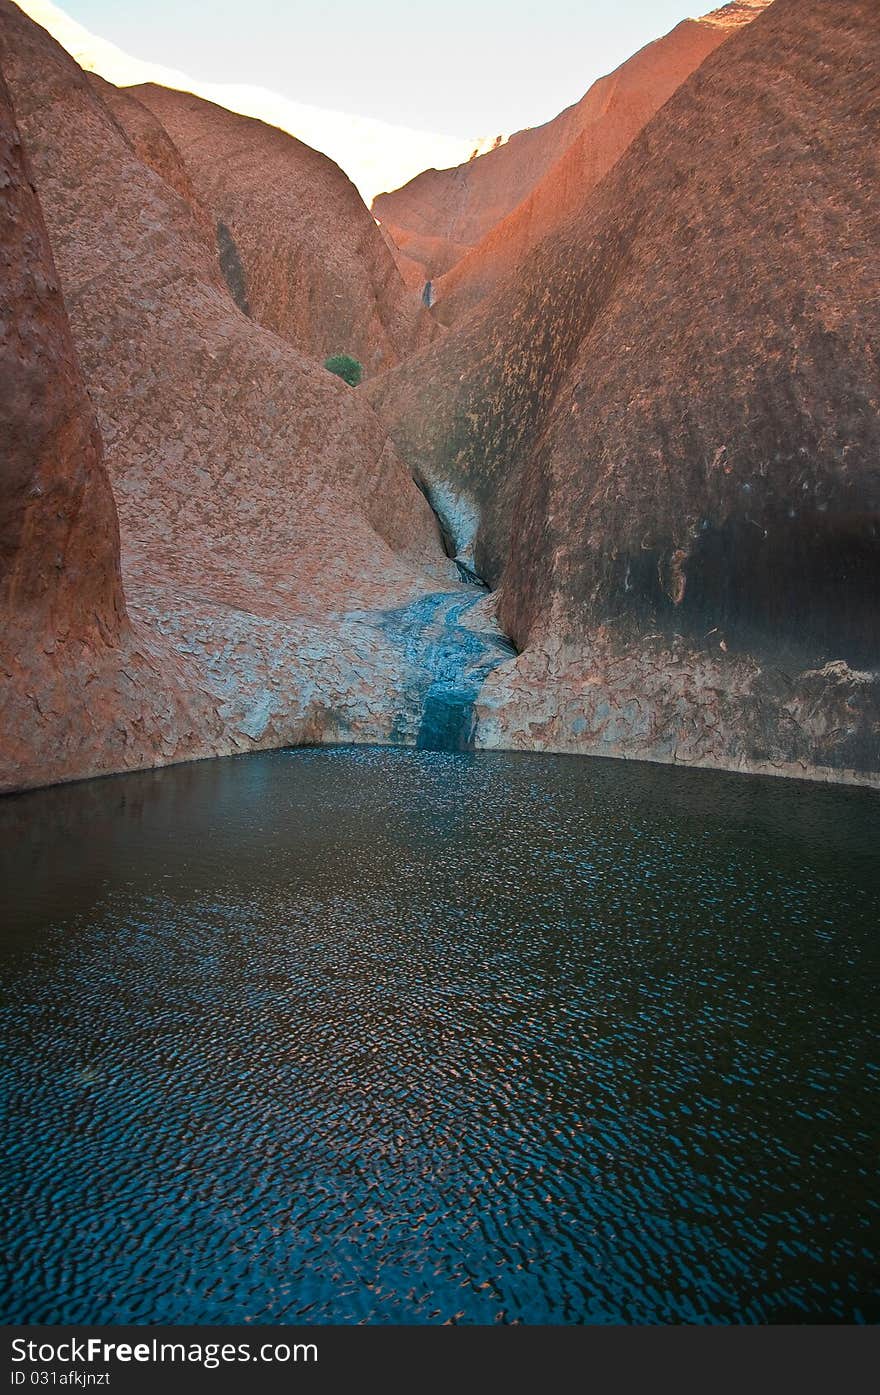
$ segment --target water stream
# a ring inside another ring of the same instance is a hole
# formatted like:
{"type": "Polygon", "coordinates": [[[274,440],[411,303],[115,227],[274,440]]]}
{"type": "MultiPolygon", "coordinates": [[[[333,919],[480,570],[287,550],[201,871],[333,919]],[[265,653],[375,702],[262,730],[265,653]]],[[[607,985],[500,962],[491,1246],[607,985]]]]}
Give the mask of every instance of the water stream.
{"type": "Polygon", "coordinates": [[[500,664],[516,656],[516,649],[501,632],[489,627],[486,619],[473,625],[473,613],[488,591],[471,572],[466,579],[472,581],[455,592],[439,592],[422,597],[409,605],[383,614],[382,629],[395,646],[401,649],[412,668],[424,676],[415,699],[422,713],[415,743],[419,749],[461,751],[472,748],[475,725],[474,705],[480,689],[488,674],[500,664]]]}

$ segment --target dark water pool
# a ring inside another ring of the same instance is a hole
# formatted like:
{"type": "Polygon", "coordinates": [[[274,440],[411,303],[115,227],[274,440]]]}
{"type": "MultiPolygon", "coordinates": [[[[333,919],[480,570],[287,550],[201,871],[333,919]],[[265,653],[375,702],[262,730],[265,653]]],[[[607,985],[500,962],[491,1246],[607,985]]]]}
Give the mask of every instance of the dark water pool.
{"type": "Polygon", "coordinates": [[[573,758],[343,749],[273,753],[85,784],[0,800],[0,870],[4,891],[3,1217],[10,1265],[2,1316],[38,1322],[600,1322],[876,1320],[879,1316],[877,991],[880,799],[868,792],[573,758]]]}

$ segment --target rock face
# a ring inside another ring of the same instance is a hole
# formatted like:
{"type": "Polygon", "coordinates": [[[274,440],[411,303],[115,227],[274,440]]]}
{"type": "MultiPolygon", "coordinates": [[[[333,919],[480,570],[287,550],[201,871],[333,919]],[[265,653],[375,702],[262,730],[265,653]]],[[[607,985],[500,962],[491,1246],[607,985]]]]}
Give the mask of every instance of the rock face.
{"type": "Polygon", "coordinates": [[[698,20],[685,20],[664,37],[645,47],[611,74],[597,81],[574,110],[564,131],[574,139],[516,207],[499,221],[438,280],[434,287],[437,317],[445,324],[455,323],[500,283],[515,272],[530,251],[574,213],[581,211],[591,192],[624,152],[630,142],[680,85],[727,37],[753,19],[771,0],[752,0],[751,4],[732,3],[698,20]]]}
{"type": "Polygon", "coordinates": [[[389,228],[384,223],[381,227],[404,279],[421,293],[427,282],[435,281],[453,268],[471,250],[466,244],[454,242],[446,238],[414,233],[407,229],[389,228]]]}
{"type": "MultiPolygon", "coordinates": [[[[131,90],[140,105],[148,108],[179,150],[198,199],[214,224],[223,269],[238,306],[312,358],[322,361],[332,354],[346,351],[361,360],[368,375],[393,366],[412,350],[429,343],[437,331],[433,321],[402,278],[380,232],[353,185],[332,161],[285,133],[254,119],[236,115],[190,94],[148,85],[131,90]]],[[[156,169],[149,150],[141,155],[156,169]]]]}
{"type": "Polygon", "coordinates": [[[749,21],[770,0],[737,0],[701,20],[687,20],[592,86],[583,99],[546,124],[516,133],[503,145],[451,170],[426,170],[401,188],[375,198],[372,209],[403,253],[423,267],[424,280],[444,278],[435,289],[439,318],[448,325],[470,308],[576,207],[619,157],[635,134],[701,61],[736,28],[749,21]]]}
{"type": "Polygon", "coordinates": [[[481,741],[790,771],[880,772],[878,589],[880,585],[880,297],[877,112],[880,99],[880,29],[872,0],[778,0],[707,59],[644,129],[578,215],[528,257],[517,277],[435,348],[378,382],[373,391],[405,456],[446,512],[458,547],[498,587],[501,624],[527,653],[492,673],[481,695],[481,741]]]}
{"type": "MultiPolygon", "coordinates": [[[[121,90],[97,74],[89,72],[87,80],[122,129],[138,158],[179,194],[194,211],[200,212],[197,195],[180,153],[156,116],[128,90],[121,90]]],[[[204,218],[205,227],[210,227],[209,219],[204,218]]]]}
{"type": "Polygon", "coordinates": [[[578,109],[575,105],[544,125],[516,133],[504,144],[451,169],[427,169],[396,191],[380,194],[373,200],[372,211],[402,251],[424,264],[429,275],[440,276],[522,201],[577,135],[578,109]]]}
{"type": "MultiPolygon", "coordinates": [[[[176,68],[134,57],[106,40],[91,33],[51,0],[16,0],[22,10],[49,32],[87,73],[96,73],[120,89],[148,83],[195,94],[207,101],[280,129],[316,151],[321,151],[347,172],[367,206],[380,191],[396,188],[430,163],[450,167],[494,146],[501,137],[451,136],[409,128],[354,114],[298,102],[271,90],[238,82],[211,83],[176,68]]],[[[271,34],[265,30],[266,43],[271,42],[271,34]]]]}
{"type": "Polygon", "coordinates": [[[9,0],[0,0],[3,63],[54,253],[83,375],[98,420],[119,515],[121,566],[130,624],[124,624],[116,557],[116,525],[91,414],[79,383],[32,191],[14,170],[18,147],[9,146],[14,179],[4,195],[24,202],[23,248],[9,247],[22,280],[2,396],[13,445],[3,526],[6,607],[30,635],[27,650],[12,654],[13,680],[4,686],[0,786],[5,788],[311,739],[416,740],[425,679],[387,628],[387,615],[434,592],[458,588],[432,514],[364,398],[237,309],[201,225],[172,180],[139,157],[135,141],[69,56],[9,0]],[[28,607],[52,611],[48,649],[68,613],[80,634],[75,653],[36,660],[28,607]],[[45,490],[30,503],[33,481],[45,490]]]}
{"type": "MultiPolygon", "coordinates": [[[[8,105],[3,109],[4,291],[2,577],[0,788],[311,740],[402,741],[565,750],[880,782],[880,421],[877,114],[880,97],[880,40],[874,0],[778,0],[708,57],[646,125],[585,201],[471,317],[414,358],[354,392],[258,320],[245,237],[228,221],[220,238],[192,161],[143,103],[92,80],[9,0],[0,0],[3,62],[30,167],[26,170],[8,105]],[[492,600],[457,580],[425,493],[443,517],[450,550],[499,588],[492,600]],[[491,602],[522,653],[514,658],[489,613],[491,602]]],[[[372,223],[365,258],[388,248],[372,223]]]]}
{"type": "Polygon", "coordinates": [[[194,751],[194,727],[208,718],[184,696],[188,677],[180,660],[130,625],[122,592],[118,523],[94,411],[86,393],[47,233],[4,80],[0,74],[0,177],[2,288],[0,351],[0,420],[2,424],[2,488],[0,518],[0,788],[78,776],[143,760],[146,751],[159,759],[182,758],[194,751]]]}
{"type": "Polygon", "coordinates": [[[6,636],[11,625],[25,624],[44,636],[65,630],[113,641],[126,623],[119,564],[118,526],[97,424],[84,387],[48,239],[5,84],[0,75],[0,200],[2,204],[2,266],[3,306],[0,375],[3,385],[3,486],[0,498],[0,600],[6,636]]]}

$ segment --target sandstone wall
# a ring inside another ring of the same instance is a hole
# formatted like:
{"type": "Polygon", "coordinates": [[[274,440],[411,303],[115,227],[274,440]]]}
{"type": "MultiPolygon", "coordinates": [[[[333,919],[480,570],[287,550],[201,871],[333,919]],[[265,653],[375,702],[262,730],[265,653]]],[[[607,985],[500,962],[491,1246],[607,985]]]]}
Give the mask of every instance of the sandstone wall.
{"type": "MultiPolygon", "coordinates": [[[[82,498],[76,514],[89,524],[65,543],[73,601],[50,600],[83,618],[96,608],[107,638],[43,665],[29,623],[21,660],[31,667],[6,686],[0,784],[10,787],[311,739],[384,739],[418,718],[407,709],[413,678],[410,662],[384,634],[384,614],[446,583],[450,573],[434,517],[363,397],[236,308],[199,219],[174,183],[139,156],[135,142],[71,58],[8,0],[0,0],[3,62],[40,199],[94,417],[77,387],[64,347],[31,371],[46,385],[40,420],[66,422],[71,448],[51,486],[60,501],[82,498]],[[131,624],[123,631],[112,503],[101,464],[93,418],[97,417],[119,516],[121,570],[131,624]]],[[[68,523],[54,524],[54,499],[45,519],[32,512],[35,549],[23,550],[14,541],[26,525],[13,509],[4,534],[20,556],[13,573],[15,615],[28,595],[63,591],[40,560],[68,523]]],[[[24,490],[40,464],[23,459],[14,466],[24,490]]]]}
{"type": "Polygon", "coordinates": [[[502,702],[508,669],[492,675],[492,714],[483,739],[736,765],[879,770],[877,706],[880,460],[878,127],[880,32],[870,0],[779,0],[709,57],[638,136],[584,209],[526,260],[516,284],[503,289],[436,349],[406,364],[373,389],[405,457],[438,497],[446,499],[479,568],[498,586],[501,623],[526,652],[502,702]]]}
{"type": "Polygon", "coordinates": [[[368,375],[393,366],[413,350],[429,343],[436,333],[435,323],[403,280],[375,222],[348,178],[329,158],[265,123],[235,114],[189,94],[149,85],[131,91],[160,121],[180,151],[201,205],[208,211],[221,241],[231,242],[240,266],[240,302],[253,317],[320,362],[341,351],[360,359],[368,375]]]}

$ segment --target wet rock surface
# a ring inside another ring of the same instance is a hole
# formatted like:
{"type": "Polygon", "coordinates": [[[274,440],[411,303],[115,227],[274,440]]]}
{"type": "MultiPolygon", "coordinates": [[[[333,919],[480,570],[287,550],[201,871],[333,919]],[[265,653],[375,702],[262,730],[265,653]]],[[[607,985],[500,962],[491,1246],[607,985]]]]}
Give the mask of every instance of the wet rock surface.
{"type": "Polygon", "coordinates": [[[878,671],[852,669],[842,660],[815,667],[781,663],[779,656],[727,653],[655,633],[627,642],[607,631],[594,634],[588,647],[569,650],[551,639],[526,651],[516,662],[489,674],[476,702],[476,747],[574,753],[859,784],[878,784],[878,671]]]}
{"type": "Polygon", "coordinates": [[[462,751],[472,748],[476,725],[475,703],[485,680],[498,666],[514,658],[517,652],[495,623],[490,598],[477,579],[456,591],[430,594],[402,608],[386,613],[381,620],[382,631],[397,650],[402,653],[414,677],[402,716],[393,732],[394,737],[423,749],[462,751]]]}
{"type": "MultiPolygon", "coordinates": [[[[383,613],[458,580],[456,567],[444,554],[436,520],[364,399],[236,309],[204,227],[184,197],[136,153],[135,144],[69,55],[7,0],[0,5],[3,61],[49,231],[86,384],[100,428],[119,516],[122,575],[131,625],[126,638],[88,646],[70,669],[39,659],[39,673],[6,685],[16,704],[4,721],[0,783],[7,788],[207,755],[323,739],[388,740],[413,675],[381,629],[383,613]]],[[[82,534],[86,549],[112,541],[112,501],[107,493],[108,519],[82,534]]],[[[26,634],[22,654],[33,665],[33,637],[26,634]]],[[[81,413],[83,439],[89,444],[88,417],[81,413]]]]}
{"type": "Polygon", "coordinates": [[[431,490],[448,490],[479,514],[475,566],[500,592],[499,621],[522,650],[519,681],[493,711],[490,743],[543,741],[536,711],[544,710],[548,737],[561,749],[595,750],[597,719],[581,710],[582,731],[561,714],[569,683],[585,698],[599,693],[618,706],[602,656],[613,655],[618,682],[650,713],[644,724],[629,717],[606,737],[608,752],[746,765],[856,770],[875,780],[880,766],[878,589],[880,554],[876,517],[880,496],[878,236],[876,111],[880,88],[880,38],[873,5],[855,0],[830,7],[808,0],[778,0],[714,52],[669,100],[591,196],[588,207],[527,259],[519,276],[434,349],[383,378],[371,391],[408,463],[431,490]],[[782,651],[790,663],[792,703],[762,693],[756,715],[750,683],[782,651]],[[716,717],[697,742],[680,738],[706,708],[716,717]],[[656,682],[644,656],[657,651],[656,682]],[[772,740],[755,735],[770,720],[772,740]]]}

